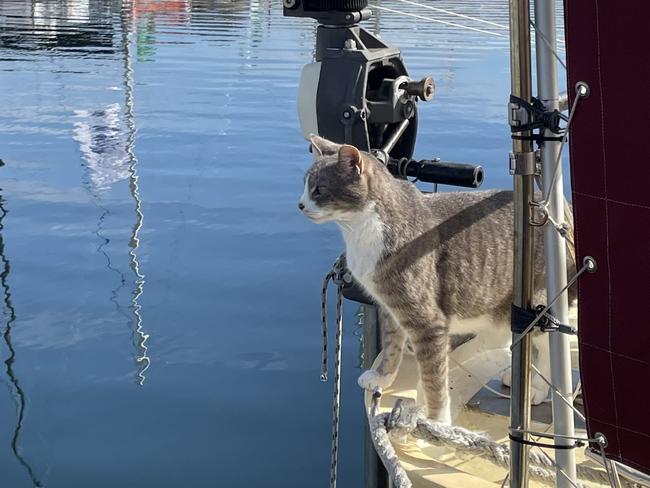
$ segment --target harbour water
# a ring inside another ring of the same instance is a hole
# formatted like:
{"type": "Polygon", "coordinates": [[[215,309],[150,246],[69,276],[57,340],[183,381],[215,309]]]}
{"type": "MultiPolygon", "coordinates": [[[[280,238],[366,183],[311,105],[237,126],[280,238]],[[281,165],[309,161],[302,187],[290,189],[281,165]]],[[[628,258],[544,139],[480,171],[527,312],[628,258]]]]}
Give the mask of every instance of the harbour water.
{"type": "MultiPolygon", "coordinates": [[[[3,0],[0,4],[0,307],[0,487],[7,488],[38,486],[61,488],[225,486],[268,487],[327,486],[332,385],[319,382],[319,306],[321,279],[342,248],[337,228],[311,224],[296,211],[309,156],[299,130],[295,106],[299,72],[313,55],[315,23],[311,20],[283,18],[280,0],[109,1],[105,0],[3,0]]],[[[394,0],[376,0],[376,16],[365,26],[399,47],[414,78],[432,74],[438,87],[435,99],[422,107],[416,156],[482,163],[486,171],[485,187],[511,187],[506,158],[510,147],[505,111],[509,81],[506,1],[435,1],[427,4],[493,22],[488,24],[394,0]]],[[[360,349],[355,305],[346,302],[339,487],[361,487],[363,417],[361,392],[356,385],[360,349]]]]}

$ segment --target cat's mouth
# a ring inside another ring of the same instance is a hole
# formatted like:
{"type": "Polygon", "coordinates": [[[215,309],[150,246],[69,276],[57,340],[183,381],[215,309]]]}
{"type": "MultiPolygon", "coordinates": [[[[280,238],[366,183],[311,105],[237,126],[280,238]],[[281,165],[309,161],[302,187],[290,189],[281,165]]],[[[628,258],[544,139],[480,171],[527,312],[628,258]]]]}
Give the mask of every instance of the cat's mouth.
{"type": "Polygon", "coordinates": [[[313,222],[318,224],[326,222],[328,220],[326,216],[325,217],[322,213],[316,212],[312,212],[307,210],[303,210],[302,212],[307,218],[313,222]]]}

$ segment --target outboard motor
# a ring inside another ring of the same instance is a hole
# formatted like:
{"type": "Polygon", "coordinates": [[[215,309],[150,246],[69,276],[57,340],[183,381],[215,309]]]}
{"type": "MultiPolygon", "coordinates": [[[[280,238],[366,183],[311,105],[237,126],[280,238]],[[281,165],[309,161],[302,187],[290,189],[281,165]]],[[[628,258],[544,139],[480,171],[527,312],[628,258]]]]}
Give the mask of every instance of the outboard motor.
{"type": "Polygon", "coordinates": [[[298,111],[303,135],[316,134],[339,143],[347,143],[374,154],[395,175],[402,178],[415,177],[422,181],[477,188],[483,182],[482,166],[457,163],[443,163],[438,158],[416,161],[412,159],[416,140],[418,121],[417,101],[428,101],[433,98],[435,90],[433,79],[429,76],[416,81],[410,78],[399,49],[386,43],[357,24],[372,17],[366,0],[283,0],[284,16],[315,18],[320,24],[317,29],[315,62],[306,65],[302,70],[298,99],[298,111]]]}

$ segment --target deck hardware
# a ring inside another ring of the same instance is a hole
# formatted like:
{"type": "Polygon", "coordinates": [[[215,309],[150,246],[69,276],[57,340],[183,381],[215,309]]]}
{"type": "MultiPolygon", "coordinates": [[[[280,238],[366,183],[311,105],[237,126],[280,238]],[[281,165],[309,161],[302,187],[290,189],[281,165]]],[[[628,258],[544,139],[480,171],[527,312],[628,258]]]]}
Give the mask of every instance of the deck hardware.
{"type": "MultiPolygon", "coordinates": [[[[554,316],[550,313],[546,312],[541,320],[537,324],[541,331],[546,332],[558,332],[571,335],[577,335],[577,329],[569,325],[563,324],[554,316]]],[[[544,305],[538,305],[535,309],[536,315],[542,313],[545,307],[544,305]]]]}
{"type": "Polygon", "coordinates": [[[531,211],[531,215],[529,220],[529,224],[534,227],[542,227],[548,223],[549,219],[549,214],[547,208],[543,203],[535,201],[530,201],[531,211]],[[538,219],[534,218],[536,214],[542,216],[538,219]]]}
{"type": "Polygon", "coordinates": [[[519,334],[525,333],[531,322],[535,321],[535,326],[544,332],[558,332],[571,335],[577,335],[577,329],[569,325],[563,324],[547,311],[545,305],[539,305],[532,309],[526,309],[513,305],[511,306],[512,327],[512,331],[519,334]]]}
{"type": "Polygon", "coordinates": [[[557,109],[550,111],[546,110],[542,101],[533,97],[531,103],[511,94],[508,106],[508,118],[511,129],[512,139],[532,141],[541,146],[546,141],[561,141],[564,134],[564,130],[561,126],[561,121],[568,122],[568,117],[563,114],[557,109]],[[547,131],[558,135],[554,136],[548,135],[547,131]],[[521,135],[522,132],[530,132],[526,135],[521,135]]]}
{"type": "Polygon", "coordinates": [[[598,451],[601,457],[601,461],[604,466],[606,470],[610,486],[612,487],[619,488],[621,487],[621,485],[616,468],[616,464],[606,457],[605,448],[607,447],[608,443],[606,436],[600,432],[596,432],[594,436],[597,444],[598,451]]]}
{"type": "Polygon", "coordinates": [[[540,173],[539,166],[534,151],[527,152],[510,153],[509,158],[510,175],[518,175],[522,176],[527,175],[539,175],[540,173]]]}
{"type": "Polygon", "coordinates": [[[428,76],[418,81],[410,81],[403,87],[408,94],[417,96],[423,101],[430,101],[435,93],[435,84],[433,79],[429,76],[428,76]]]}
{"type": "Polygon", "coordinates": [[[596,272],[598,268],[596,260],[593,257],[589,256],[585,256],[583,259],[583,264],[586,268],[587,272],[592,273],[596,272]]]}
{"type": "Polygon", "coordinates": [[[571,286],[577,281],[584,272],[588,272],[590,268],[595,262],[592,257],[591,259],[583,259],[583,265],[558,293],[544,308],[540,314],[533,314],[534,318],[520,333],[522,323],[520,322],[515,323],[515,320],[522,320],[523,314],[527,310],[514,305],[512,307],[512,317],[513,324],[511,328],[515,334],[518,334],[518,337],[514,338],[509,350],[512,350],[537,324],[566,291],[571,286]]]}
{"type": "Polygon", "coordinates": [[[392,174],[402,178],[411,177],[424,182],[449,185],[472,188],[478,188],[482,185],[484,178],[484,172],[481,165],[469,163],[461,163],[442,161],[438,158],[427,159],[423,160],[416,160],[404,158],[398,159],[390,158],[388,162],[387,167],[392,174]]]}
{"type": "Polygon", "coordinates": [[[582,98],[587,98],[590,94],[590,89],[589,85],[585,82],[583,81],[579,81],[578,83],[577,81],[575,88],[577,96],[581,97],[582,98]]]}

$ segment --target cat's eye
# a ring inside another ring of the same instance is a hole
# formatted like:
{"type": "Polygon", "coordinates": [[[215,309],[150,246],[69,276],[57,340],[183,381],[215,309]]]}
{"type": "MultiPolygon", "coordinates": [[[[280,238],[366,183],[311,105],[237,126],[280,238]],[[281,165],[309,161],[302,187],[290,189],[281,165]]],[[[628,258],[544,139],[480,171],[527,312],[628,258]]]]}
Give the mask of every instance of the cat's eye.
{"type": "Polygon", "coordinates": [[[320,186],[316,186],[312,191],[312,195],[314,196],[318,196],[321,195],[321,191],[322,187],[320,186]]]}

